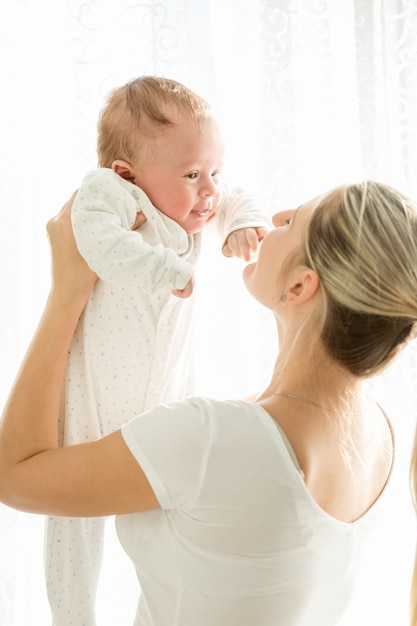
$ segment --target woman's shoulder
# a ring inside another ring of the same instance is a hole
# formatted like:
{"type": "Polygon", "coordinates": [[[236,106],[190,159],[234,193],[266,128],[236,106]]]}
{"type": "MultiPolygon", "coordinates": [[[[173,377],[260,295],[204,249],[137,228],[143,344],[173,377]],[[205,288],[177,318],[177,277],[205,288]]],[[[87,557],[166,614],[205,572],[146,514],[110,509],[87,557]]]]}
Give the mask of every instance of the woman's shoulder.
{"type": "Polygon", "coordinates": [[[180,403],[185,402],[191,411],[206,412],[219,416],[220,418],[234,415],[239,416],[249,415],[254,417],[264,410],[255,402],[254,398],[232,398],[228,399],[220,398],[216,398],[208,396],[190,396],[180,403]]]}
{"type": "Polygon", "coordinates": [[[244,422],[253,423],[258,421],[264,417],[265,412],[260,405],[253,401],[246,399],[224,399],[214,398],[209,396],[195,395],[184,399],[171,401],[160,405],[148,411],[142,416],[138,417],[140,421],[146,415],[149,422],[156,420],[163,422],[166,420],[178,422],[177,424],[182,422],[184,426],[188,423],[190,427],[194,428],[197,422],[208,428],[210,424],[226,422],[236,422],[242,425],[244,422]]]}

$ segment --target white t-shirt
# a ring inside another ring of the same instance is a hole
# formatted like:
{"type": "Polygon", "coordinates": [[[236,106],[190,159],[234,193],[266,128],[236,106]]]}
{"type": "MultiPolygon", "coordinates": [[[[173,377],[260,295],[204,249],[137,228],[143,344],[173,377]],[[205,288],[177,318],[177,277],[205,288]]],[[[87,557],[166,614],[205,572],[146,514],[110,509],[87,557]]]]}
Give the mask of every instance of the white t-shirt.
{"type": "Polygon", "coordinates": [[[345,523],[333,518],[319,507],[306,488],[302,474],[290,445],[280,428],[259,404],[242,401],[222,401],[200,398],[189,399],[159,407],[131,421],[122,430],[127,445],[144,470],[162,507],[158,510],[117,517],[116,523],[119,539],[135,566],[142,590],[140,604],[135,624],[142,626],[335,626],[347,605],[353,589],[356,566],[375,526],[378,507],[376,503],[355,523],[345,523]]]}

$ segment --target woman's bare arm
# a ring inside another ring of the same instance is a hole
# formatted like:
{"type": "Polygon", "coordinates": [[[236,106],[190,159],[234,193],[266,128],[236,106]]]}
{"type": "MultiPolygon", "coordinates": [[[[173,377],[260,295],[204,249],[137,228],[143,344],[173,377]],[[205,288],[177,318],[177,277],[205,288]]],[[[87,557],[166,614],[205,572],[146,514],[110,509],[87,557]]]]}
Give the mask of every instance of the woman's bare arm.
{"type": "Polygon", "coordinates": [[[69,347],[78,320],[96,278],[79,254],[72,233],[69,213],[74,195],[55,219],[50,220],[47,227],[52,251],[52,283],[46,306],[6,404],[0,425],[0,501],[10,506],[26,511],[59,515],[94,516],[137,511],[158,507],[158,502],[143,472],[127,447],[119,431],[99,441],[65,448],[58,448],[57,423],[61,392],[69,347]]]}

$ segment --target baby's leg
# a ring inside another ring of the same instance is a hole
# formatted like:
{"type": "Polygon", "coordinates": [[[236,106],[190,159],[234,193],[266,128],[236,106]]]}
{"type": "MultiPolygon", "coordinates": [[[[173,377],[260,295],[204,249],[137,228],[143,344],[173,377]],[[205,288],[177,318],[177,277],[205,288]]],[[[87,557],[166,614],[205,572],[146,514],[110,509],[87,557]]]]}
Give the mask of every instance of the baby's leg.
{"type": "Polygon", "coordinates": [[[53,618],[53,626],[92,626],[96,625],[95,616],[95,602],[98,579],[102,561],[103,549],[103,539],[105,518],[84,518],[48,517],[46,524],[45,553],[45,569],[48,598],[53,618]]]}

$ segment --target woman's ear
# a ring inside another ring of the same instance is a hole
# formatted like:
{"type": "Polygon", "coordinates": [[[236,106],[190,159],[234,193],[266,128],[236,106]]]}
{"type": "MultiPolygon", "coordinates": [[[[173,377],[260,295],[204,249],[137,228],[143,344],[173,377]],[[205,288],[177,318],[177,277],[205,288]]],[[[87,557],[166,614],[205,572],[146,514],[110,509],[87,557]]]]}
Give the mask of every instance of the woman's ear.
{"type": "Polygon", "coordinates": [[[301,304],[307,301],[313,297],[319,288],[320,282],[318,274],[313,270],[304,266],[302,267],[298,267],[291,271],[287,281],[287,287],[285,291],[286,296],[285,303],[287,306],[301,304]]]}
{"type": "Polygon", "coordinates": [[[134,177],[131,164],[123,160],[115,160],[112,164],[111,168],[115,173],[119,175],[124,179],[134,184],[135,182],[135,177],[134,177]]]}

